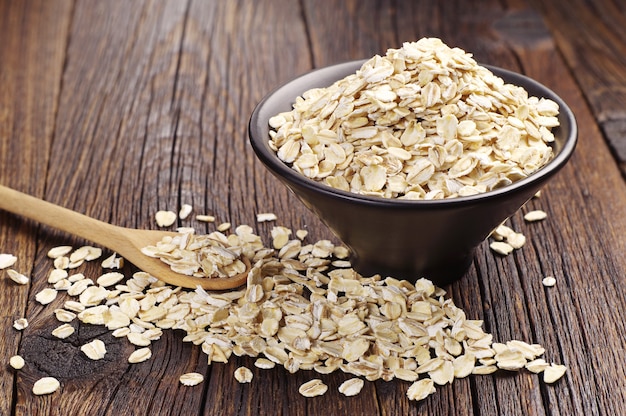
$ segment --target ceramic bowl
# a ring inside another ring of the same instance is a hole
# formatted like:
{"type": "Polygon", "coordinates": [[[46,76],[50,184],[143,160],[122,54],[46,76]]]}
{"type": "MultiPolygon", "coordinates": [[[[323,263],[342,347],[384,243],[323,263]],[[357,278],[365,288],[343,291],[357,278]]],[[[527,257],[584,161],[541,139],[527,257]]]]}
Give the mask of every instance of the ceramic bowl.
{"type": "Polygon", "coordinates": [[[353,267],[363,275],[379,274],[413,281],[424,276],[439,285],[445,285],[463,276],[471,264],[475,248],[485,240],[493,229],[513,214],[564,166],[574,151],[577,139],[577,126],[573,113],[563,100],[552,91],[536,81],[517,73],[491,66],[486,66],[506,82],[524,87],[531,95],[548,98],[558,103],[560,108],[560,126],[554,130],[553,159],[539,170],[525,178],[505,187],[477,195],[440,200],[403,200],[364,196],[335,189],[306,178],[281,161],[269,146],[269,118],[281,112],[290,111],[295,98],[308,89],[327,86],[357,70],[364,61],[353,61],[315,70],[286,83],[267,95],[254,109],[249,124],[249,139],[258,159],[303,202],[305,206],[315,213],[351,251],[353,267]]]}

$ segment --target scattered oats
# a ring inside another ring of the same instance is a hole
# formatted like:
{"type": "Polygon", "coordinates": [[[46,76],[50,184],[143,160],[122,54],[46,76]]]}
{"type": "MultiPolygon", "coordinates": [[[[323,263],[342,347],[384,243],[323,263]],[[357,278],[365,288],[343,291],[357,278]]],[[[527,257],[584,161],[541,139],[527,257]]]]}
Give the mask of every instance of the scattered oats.
{"type": "Polygon", "coordinates": [[[145,347],[149,346],[151,344],[151,340],[142,334],[144,333],[129,332],[127,335],[127,339],[128,339],[130,343],[136,346],[145,347]]]}
{"type": "Polygon", "coordinates": [[[473,370],[472,369],[472,374],[479,375],[486,375],[494,373],[499,369],[496,365],[482,365],[480,366],[475,366],[473,370]]]}
{"type": "Polygon", "coordinates": [[[84,278],[75,282],[74,282],[70,288],[68,288],[67,293],[71,296],[78,296],[82,293],[89,287],[93,285],[93,281],[92,280],[87,278],[84,278]]]}
{"type": "Polygon", "coordinates": [[[217,228],[218,231],[223,232],[229,230],[231,227],[231,223],[227,222],[225,222],[220,224],[219,224],[217,228]]]}
{"type": "Polygon", "coordinates": [[[545,369],[549,367],[549,364],[543,359],[539,358],[532,361],[530,361],[525,365],[526,369],[534,373],[540,373],[544,371],[545,369]]]}
{"type": "Polygon", "coordinates": [[[259,223],[264,222],[268,222],[277,220],[277,216],[273,213],[258,213],[257,216],[257,222],[259,223]]]}
{"type": "Polygon", "coordinates": [[[547,213],[541,210],[534,210],[525,214],[524,217],[525,221],[529,222],[533,222],[542,220],[546,218],[547,218],[547,213]]]}
{"type": "Polygon", "coordinates": [[[0,270],[8,268],[12,266],[16,263],[17,259],[17,257],[13,255],[10,254],[0,253],[0,270]]]}
{"type": "Polygon", "coordinates": [[[430,379],[426,378],[414,382],[409,388],[407,392],[407,397],[411,400],[419,401],[424,399],[436,391],[434,386],[434,382],[430,379]]]}
{"type": "MultiPolygon", "coordinates": [[[[196,220],[199,221],[203,222],[212,223],[216,220],[214,216],[210,215],[196,215],[196,220]]],[[[224,231],[230,228],[230,224],[229,223],[219,224],[218,229],[220,231],[224,231]]]]}
{"type": "Polygon", "coordinates": [[[275,249],[279,250],[285,246],[289,241],[290,236],[292,232],[291,230],[285,227],[281,226],[274,226],[271,231],[271,235],[273,240],[272,244],[275,249]]]}
{"type": "Polygon", "coordinates": [[[142,348],[140,348],[136,350],[129,356],[128,361],[130,363],[138,363],[143,362],[151,358],[152,354],[150,349],[146,347],[142,348]]]}
{"type": "Polygon", "coordinates": [[[299,388],[299,392],[302,396],[307,397],[314,397],[319,396],[325,394],[329,387],[321,381],[323,380],[317,379],[313,379],[303,384],[299,388]]]}
{"type": "Polygon", "coordinates": [[[179,379],[181,384],[182,384],[186,386],[194,386],[199,384],[203,382],[204,381],[204,377],[201,373],[191,372],[181,375],[179,379]]]}
{"type": "Polygon", "coordinates": [[[565,373],[567,371],[567,367],[563,365],[558,365],[553,363],[544,370],[543,374],[543,378],[544,382],[550,384],[555,382],[561,378],[565,373]]]}
{"type": "Polygon", "coordinates": [[[470,353],[466,353],[455,358],[453,362],[454,372],[454,378],[463,378],[469,376],[475,368],[475,363],[476,359],[474,355],[470,353]]]}
{"type": "Polygon", "coordinates": [[[492,232],[490,236],[494,238],[497,241],[501,241],[505,240],[508,236],[515,233],[515,231],[509,227],[503,224],[501,224],[494,230],[492,232]]]}
{"type": "Polygon", "coordinates": [[[119,338],[128,337],[126,336],[130,333],[130,329],[128,327],[125,327],[116,329],[112,332],[112,336],[119,338]]]}
{"type": "Polygon", "coordinates": [[[102,253],[102,249],[95,247],[90,246],[86,246],[87,248],[87,254],[84,258],[85,261],[92,261],[97,259],[101,257],[102,253]]]}
{"type": "Polygon", "coordinates": [[[333,254],[339,259],[347,259],[350,254],[349,249],[343,246],[335,246],[333,250],[333,254]]]}
{"type": "Polygon", "coordinates": [[[108,293],[107,289],[101,286],[89,286],[79,295],[79,299],[82,304],[88,307],[98,305],[107,298],[108,293]]]}
{"type": "Polygon", "coordinates": [[[35,298],[40,304],[45,305],[49,304],[50,303],[56,299],[58,292],[56,289],[50,288],[46,288],[36,294],[35,298]]]}
{"type": "Polygon", "coordinates": [[[69,274],[66,270],[58,268],[54,268],[56,269],[51,270],[47,280],[49,284],[54,284],[64,279],[68,278],[69,274]]]}
{"type": "Polygon", "coordinates": [[[58,291],[67,291],[72,285],[72,283],[67,279],[62,279],[53,285],[54,289],[56,289],[58,291]]]}
{"type": "Polygon", "coordinates": [[[64,256],[68,254],[72,251],[73,247],[71,246],[58,246],[53,248],[48,251],[47,256],[52,259],[56,259],[60,257],[64,256]]]}
{"type": "Polygon", "coordinates": [[[362,389],[364,385],[364,380],[357,378],[352,378],[345,381],[339,386],[338,391],[348,397],[355,396],[359,394],[362,389]]]}
{"type": "Polygon", "coordinates": [[[523,234],[514,232],[510,234],[506,237],[506,241],[509,245],[515,249],[519,249],[524,246],[526,242],[526,238],[523,234]]]}
{"type": "Polygon", "coordinates": [[[76,317],[77,315],[73,312],[68,311],[64,309],[55,309],[54,312],[57,320],[61,322],[69,322],[73,321],[76,317]]]}
{"type": "Polygon", "coordinates": [[[74,273],[76,274],[69,275],[67,278],[67,279],[70,283],[74,283],[79,281],[85,279],[85,277],[83,273],[74,273]]]}
{"type": "Polygon", "coordinates": [[[240,383],[249,383],[251,382],[253,378],[253,374],[251,370],[246,367],[242,366],[242,367],[237,368],[234,373],[234,376],[236,380],[240,383]]]}
{"type": "Polygon", "coordinates": [[[495,241],[491,243],[490,244],[490,248],[495,252],[501,255],[505,256],[513,252],[514,248],[509,244],[505,242],[499,241],[495,241]]]}
{"type": "Polygon", "coordinates": [[[107,258],[103,260],[101,266],[106,269],[120,269],[122,268],[124,264],[124,260],[122,257],[118,257],[116,252],[112,254],[112,255],[107,258]]]}
{"type": "Polygon", "coordinates": [[[497,363],[498,368],[511,371],[518,370],[522,368],[526,365],[527,361],[522,352],[516,349],[512,348],[507,348],[505,347],[502,351],[497,353],[494,357],[497,363]]]}
{"type": "Polygon", "coordinates": [[[23,285],[29,283],[30,279],[26,276],[12,269],[7,269],[7,274],[11,280],[18,284],[23,285]]]}
{"type": "Polygon", "coordinates": [[[55,269],[68,269],[70,265],[70,262],[69,257],[65,256],[60,256],[62,257],[55,258],[53,264],[55,269]]]}
{"type": "Polygon", "coordinates": [[[108,310],[108,306],[104,305],[97,305],[99,306],[86,307],[84,311],[78,313],[77,317],[81,322],[89,324],[98,325],[105,325],[104,313],[108,310]]]}
{"type": "Polygon", "coordinates": [[[24,358],[19,355],[15,355],[10,358],[9,361],[10,366],[15,369],[18,370],[22,369],[24,367],[25,363],[24,358]]]}
{"type": "Polygon", "coordinates": [[[82,261],[86,260],[87,256],[89,256],[91,247],[89,246],[82,246],[71,253],[69,257],[70,263],[78,263],[82,261]]]}
{"type": "Polygon", "coordinates": [[[106,346],[102,340],[97,339],[81,346],[80,349],[86,356],[92,360],[98,360],[103,359],[106,353],[106,346]]]}
{"type": "Polygon", "coordinates": [[[542,284],[547,287],[551,287],[555,286],[556,282],[556,281],[555,277],[551,276],[548,276],[542,279],[542,284]]]}
{"type": "Polygon", "coordinates": [[[125,276],[121,273],[117,272],[110,272],[104,274],[99,277],[96,281],[97,284],[103,287],[109,287],[114,285],[124,279],[125,276]]]}
{"type": "Polygon", "coordinates": [[[60,382],[56,378],[52,377],[43,377],[36,381],[33,386],[32,390],[33,394],[38,395],[44,395],[53,393],[60,388],[60,382]]]}
{"type": "Polygon", "coordinates": [[[254,365],[258,368],[263,369],[270,369],[274,368],[276,364],[272,361],[269,360],[265,358],[259,358],[255,361],[254,365]]]}
{"type": "Polygon", "coordinates": [[[300,229],[298,230],[297,230],[295,234],[298,239],[303,240],[307,237],[308,233],[308,231],[306,230],[300,229]]]}
{"type": "MultiPolygon", "coordinates": [[[[500,368],[513,370],[525,367],[532,371],[544,371],[548,365],[538,358],[545,351],[538,345],[515,341],[494,343],[490,334],[484,333],[481,320],[471,320],[445,296],[445,292],[426,279],[420,279],[413,283],[379,275],[365,277],[350,268],[348,249],[323,240],[310,244],[303,244],[304,232],[292,239],[292,231],[284,227],[272,227],[270,247],[266,247],[250,226],[238,226],[230,233],[216,231],[204,236],[189,228],[179,228],[179,234],[144,249],[147,253],[177,267],[193,269],[192,275],[226,276],[247,271],[247,288],[225,292],[208,292],[200,288],[193,291],[172,287],[143,272],[138,272],[122,283],[122,274],[114,272],[101,275],[95,287],[93,281],[78,273],[58,281],[72,283],[68,290],[68,296],[78,296],[80,301],[65,301],[63,309],[54,310],[58,320],[69,323],[75,316],[83,323],[107,326],[114,337],[125,337],[138,348],[129,358],[129,362],[139,362],[149,358],[151,342],[160,339],[164,329],[180,329],[186,333],[182,341],[200,345],[209,362],[227,362],[232,355],[256,357],[255,368],[269,369],[281,364],[290,374],[300,370],[313,370],[322,375],[339,370],[355,377],[341,385],[340,393],[353,396],[363,387],[364,381],[400,379],[413,382],[406,395],[413,400],[421,400],[433,392],[435,387],[472,374],[491,374],[500,368]],[[251,259],[247,266],[241,259],[251,259]]],[[[301,385],[301,393],[308,397],[324,394],[328,387],[317,379],[301,385]]],[[[55,329],[53,335],[60,338],[69,337],[75,328],[66,323],[55,329]]],[[[504,244],[516,232],[505,226],[498,228],[504,244]]],[[[237,369],[235,377],[247,380],[247,369],[237,369]]],[[[97,357],[107,352],[94,346],[88,351],[97,357]]],[[[180,379],[184,385],[195,385],[204,379],[198,374],[201,380],[185,382],[185,375],[180,379]]]]}
{"type": "Polygon", "coordinates": [[[60,339],[65,339],[72,335],[75,331],[75,328],[69,324],[62,324],[56,328],[52,331],[52,335],[60,339]]]}
{"type": "Polygon", "coordinates": [[[160,210],[155,214],[155,218],[156,222],[159,227],[168,227],[174,224],[177,220],[177,216],[175,212],[171,211],[160,210]]]}
{"type": "Polygon", "coordinates": [[[83,312],[86,309],[84,305],[79,302],[71,300],[69,300],[64,303],[64,309],[77,313],[83,312]]]}
{"type": "Polygon", "coordinates": [[[188,204],[183,204],[180,209],[179,213],[179,217],[181,220],[185,220],[191,213],[193,209],[192,205],[188,204]]]}

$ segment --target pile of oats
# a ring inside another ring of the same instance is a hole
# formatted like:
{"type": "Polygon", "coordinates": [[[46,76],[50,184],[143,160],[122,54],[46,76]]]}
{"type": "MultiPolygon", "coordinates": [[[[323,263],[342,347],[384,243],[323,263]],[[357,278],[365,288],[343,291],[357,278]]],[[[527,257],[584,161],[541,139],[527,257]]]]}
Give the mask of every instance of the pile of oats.
{"type": "Polygon", "coordinates": [[[178,273],[191,276],[212,278],[231,277],[246,271],[247,267],[244,259],[253,258],[256,251],[264,248],[259,236],[252,234],[252,228],[248,226],[241,226],[236,229],[235,233],[228,236],[219,231],[214,232],[207,235],[196,235],[193,228],[178,228],[180,235],[173,237],[166,237],[155,245],[142,248],[142,253],[150,257],[158,258],[170,266],[172,270],[178,273]]]}
{"type": "Polygon", "coordinates": [[[558,126],[558,104],[548,99],[532,97],[521,87],[508,84],[475,61],[471,55],[458,48],[450,48],[437,38],[425,38],[416,42],[406,43],[399,49],[389,49],[384,56],[373,56],[356,72],[326,88],[312,89],[297,97],[292,111],[279,114],[270,119],[270,144],[281,160],[306,177],[338,189],[364,195],[408,199],[438,199],[477,194],[501,187],[528,176],[549,161],[553,155],[549,143],[555,141],[551,129],[558,126]]]}
{"type": "MultiPolygon", "coordinates": [[[[255,367],[267,370],[279,365],[291,373],[301,370],[312,370],[323,375],[339,370],[352,376],[339,386],[339,391],[346,396],[358,395],[366,381],[399,379],[412,383],[406,394],[412,400],[420,400],[435,392],[435,387],[472,374],[491,374],[499,369],[508,371],[521,369],[544,374],[544,382],[555,382],[566,372],[565,366],[548,363],[540,357],[545,352],[541,346],[518,341],[498,343],[482,329],[482,321],[469,319],[442,290],[424,278],[413,283],[379,275],[365,277],[353,270],[346,258],[348,250],[327,240],[305,243],[305,233],[278,226],[273,227],[270,244],[264,244],[249,226],[239,226],[229,235],[217,232],[207,236],[197,236],[185,228],[179,237],[188,242],[191,237],[204,241],[228,242],[251,261],[246,287],[231,292],[208,292],[200,288],[193,290],[170,286],[140,270],[130,277],[104,268],[100,276],[88,276],[69,268],[71,260],[93,250],[81,248],[52,250],[53,268],[49,274],[50,285],[39,298],[47,299],[54,292],[58,296],[67,295],[62,307],[53,311],[60,324],[51,334],[63,340],[75,331],[68,323],[77,319],[84,323],[106,326],[115,337],[125,338],[138,348],[127,358],[129,363],[137,364],[152,358],[151,344],[159,340],[165,330],[177,329],[186,332],[183,341],[199,345],[209,362],[226,362],[234,355],[256,357],[255,367]]],[[[325,394],[329,386],[314,377],[298,389],[306,398],[325,394]]],[[[85,356],[96,361],[106,356],[107,347],[101,340],[96,340],[80,347],[85,356]]],[[[35,394],[50,394],[60,387],[54,380],[46,379],[34,388],[35,394]]],[[[196,372],[181,375],[180,382],[188,387],[202,383],[204,377],[196,372]]],[[[253,372],[240,366],[233,375],[241,383],[252,382],[253,372]]],[[[199,243],[196,250],[204,250],[205,245],[199,243]]],[[[176,236],[172,245],[181,246],[176,236]]],[[[92,262],[96,254],[84,257],[92,262]]],[[[103,263],[110,266],[109,256],[103,263]]]]}

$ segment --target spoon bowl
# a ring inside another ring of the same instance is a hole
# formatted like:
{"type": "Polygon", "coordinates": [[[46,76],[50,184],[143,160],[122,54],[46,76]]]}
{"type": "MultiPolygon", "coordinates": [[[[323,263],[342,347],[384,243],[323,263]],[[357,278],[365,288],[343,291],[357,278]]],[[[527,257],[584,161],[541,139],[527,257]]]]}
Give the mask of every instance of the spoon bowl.
{"type": "Polygon", "coordinates": [[[165,237],[178,235],[174,232],[166,231],[134,229],[112,225],[92,218],[79,213],[0,185],[0,208],[7,211],[86,239],[109,249],[117,253],[143,271],[171,285],[194,289],[198,286],[208,290],[225,290],[235,288],[245,284],[250,264],[244,255],[241,260],[247,265],[247,270],[232,277],[224,278],[207,278],[184,275],[174,271],[166,264],[159,259],[147,256],[140,251],[143,247],[156,244],[165,237]]]}

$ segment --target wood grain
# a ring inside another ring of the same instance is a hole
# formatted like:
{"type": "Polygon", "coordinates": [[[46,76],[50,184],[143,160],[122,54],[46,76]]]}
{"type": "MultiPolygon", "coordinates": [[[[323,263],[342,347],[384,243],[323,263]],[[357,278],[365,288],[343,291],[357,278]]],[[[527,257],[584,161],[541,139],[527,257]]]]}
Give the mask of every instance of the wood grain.
{"type": "MultiPolygon", "coordinates": [[[[622,212],[626,202],[620,136],[623,111],[623,12],[615,2],[551,1],[344,1],[149,1],[98,0],[0,2],[0,183],[117,225],[148,229],[157,227],[152,217],[158,209],[178,209],[183,202],[194,205],[194,214],[213,214],[219,222],[254,225],[260,234],[267,237],[273,224],[254,224],[257,212],[276,212],[281,225],[309,230],[311,239],[332,238],[326,228],[259,164],[247,142],[247,120],[255,104],[274,87],[310,69],[352,59],[365,58],[424,36],[435,36],[474,53],[476,60],[525,73],[557,91],[574,110],[581,133],[576,155],[552,183],[509,222],[529,238],[526,247],[505,258],[493,255],[486,242],[476,251],[474,264],[465,277],[445,289],[469,317],[482,320],[497,342],[518,339],[546,346],[545,359],[569,366],[566,377],[550,387],[528,371],[469,377],[438,388],[436,394],[417,404],[405,397],[409,382],[368,382],[357,398],[346,398],[336,390],[347,374],[319,375],[311,371],[257,370],[251,357],[233,357],[228,364],[209,364],[199,348],[182,341],[183,333],[169,330],[152,347],[152,360],[131,366],[125,360],[134,347],[98,327],[75,324],[78,333],[66,342],[57,342],[48,334],[58,324],[50,312],[63,304],[61,298],[43,308],[33,298],[45,286],[50,263],[45,254],[51,246],[68,243],[78,246],[86,242],[0,212],[0,252],[17,253],[19,270],[33,276],[31,287],[19,287],[1,278],[0,355],[4,360],[19,351],[30,363],[17,374],[7,368],[0,370],[0,414],[179,415],[421,414],[488,415],[611,415],[624,413],[626,368],[623,361],[626,325],[618,313],[626,308],[626,225],[622,212]],[[92,338],[104,339],[110,352],[107,361],[91,362],[77,348],[92,338]],[[61,392],[35,398],[29,390],[39,377],[50,374],[62,380],[61,392]],[[325,396],[306,400],[298,392],[298,386],[316,376],[330,386],[325,396]],[[181,386],[177,377],[191,370],[205,374],[205,383],[192,388],[181,386]],[[543,222],[526,224],[521,215],[529,209],[544,209],[550,216],[543,222]],[[243,364],[254,372],[252,384],[238,384],[232,373],[243,364]],[[14,318],[27,315],[31,325],[21,334],[11,328],[14,318]],[[556,276],[557,286],[546,289],[540,282],[545,275],[556,276]]],[[[206,232],[216,227],[191,218],[179,223],[206,232]]],[[[91,263],[80,270],[96,276],[101,268],[91,263]]]]}
{"type": "Polygon", "coordinates": [[[622,172],[626,172],[626,141],[623,136],[626,131],[626,91],[623,84],[626,77],[626,15],[624,11],[624,5],[619,2],[602,1],[590,3],[577,0],[569,3],[555,2],[532,2],[534,6],[544,14],[568,66],[574,70],[574,75],[588,102],[615,156],[619,162],[622,172]]]}
{"type": "MultiPolygon", "coordinates": [[[[4,33],[11,33],[13,36],[3,36],[0,51],[0,139],[0,182],[41,197],[44,193],[46,172],[49,160],[49,151],[54,138],[53,131],[61,86],[60,79],[62,73],[65,50],[64,45],[68,34],[71,3],[64,1],[53,2],[35,1],[30,3],[2,1],[0,5],[0,24],[4,33]],[[37,181],[32,178],[41,178],[45,180],[37,181]]],[[[10,356],[17,354],[22,337],[12,326],[15,319],[26,316],[28,296],[28,286],[20,287],[7,279],[0,279],[0,286],[0,355],[6,363],[10,356]]],[[[37,247],[34,237],[37,226],[0,211],[0,252],[15,254],[18,258],[15,269],[29,277],[33,272],[33,265],[37,247]]],[[[16,387],[16,373],[5,365],[0,368],[0,414],[9,415],[16,406],[16,399],[22,393],[16,387]]]]}

